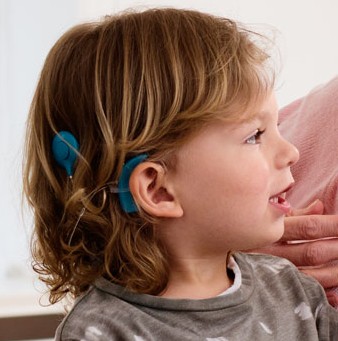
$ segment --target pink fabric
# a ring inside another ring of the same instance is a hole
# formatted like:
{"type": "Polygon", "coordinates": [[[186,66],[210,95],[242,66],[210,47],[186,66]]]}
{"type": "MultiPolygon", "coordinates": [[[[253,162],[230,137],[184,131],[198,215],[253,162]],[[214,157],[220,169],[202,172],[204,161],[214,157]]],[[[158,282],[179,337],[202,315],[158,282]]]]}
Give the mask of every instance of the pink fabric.
{"type": "Polygon", "coordinates": [[[300,159],[298,163],[291,168],[296,182],[295,187],[289,192],[288,199],[295,208],[304,207],[313,201],[318,198],[322,200],[327,214],[338,213],[338,99],[338,76],[328,83],[315,89],[303,98],[299,99],[282,109],[280,113],[280,130],[283,136],[297,147],[300,153],[300,159]]]}

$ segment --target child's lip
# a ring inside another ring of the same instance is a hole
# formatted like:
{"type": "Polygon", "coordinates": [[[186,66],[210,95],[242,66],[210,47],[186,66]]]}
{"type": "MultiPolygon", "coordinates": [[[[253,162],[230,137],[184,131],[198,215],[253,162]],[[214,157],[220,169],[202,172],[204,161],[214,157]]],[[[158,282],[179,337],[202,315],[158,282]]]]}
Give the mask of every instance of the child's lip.
{"type": "Polygon", "coordinates": [[[285,201],[286,194],[294,185],[294,183],[292,181],[286,188],[279,192],[269,198],[269,203],[284,214],[288,214],[290,212],[291,208],[291,204],[286,200],[285,201]]]}
{"type": "Polygon", "coordinates": [[[291,208],[291,207],[290,203],[283,198],[282,197],[281,195],[273,197],[269,200],[269,203],[284,214],[288,214],[290,212],[291,208]]]}
{"type": "Polygon", "coordinates": [[[280,197],[284,199],[285,199],[286,193],[293,187],[295,183],[293,182],[291,182],[286,188],[279,192],[271,196],[269,200],[275,197],[280,197]]]}

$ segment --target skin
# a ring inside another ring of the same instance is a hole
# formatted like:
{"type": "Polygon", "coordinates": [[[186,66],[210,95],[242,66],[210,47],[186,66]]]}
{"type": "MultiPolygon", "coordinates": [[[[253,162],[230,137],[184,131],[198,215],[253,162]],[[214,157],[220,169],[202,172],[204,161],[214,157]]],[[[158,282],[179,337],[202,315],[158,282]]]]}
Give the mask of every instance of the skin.
{"type": "Polygon", "coordinates": [[[323,204],[318,199],[307,207],[300,209],[293,209],[285,219],[285,231],[283,237],[277,242],[267,247],[255,250],[257,252],[267,253],[286,258],[295,264],[303,272],[317,279],[324,288],[328,299],[331,305],[338,306],[338,295],[332,288],[338,287],[338,239],[332,239],[338,236],[338,215],[322,215],[324,210],[323,204]],[[292,244],[292,242],[301,240],[306,242],[292,244]]]}
{"type": "Polygon", "coordinates": [[[174,219],[162,219],[158,227],[159,235],[168,250],[170,271],[168,285],[162,296],[173,298],[188,298],[197,299],[213,297],[230,287],[232,282],[225,271],[227,256],[231,251],[262,247],[278,241],[284,233],[284,219],[287,204],[279,205],[272,202],[271,198],[284,191],[294,182],[289,168],[297,161],[299,156],[296,148],[280,136],[277,125],[278,111],[274,94],[270,93],[258,108],[254,108],[256,116],[248,122],[229,125],[221,122],[212,123],[178,150],[176,154],[177,160],[175,170],[165,172],[160,166],[150,162],[143,163],[136,168],[130,179],[130,188],[134,198],[145,211],[158,217],[174,219]]]}

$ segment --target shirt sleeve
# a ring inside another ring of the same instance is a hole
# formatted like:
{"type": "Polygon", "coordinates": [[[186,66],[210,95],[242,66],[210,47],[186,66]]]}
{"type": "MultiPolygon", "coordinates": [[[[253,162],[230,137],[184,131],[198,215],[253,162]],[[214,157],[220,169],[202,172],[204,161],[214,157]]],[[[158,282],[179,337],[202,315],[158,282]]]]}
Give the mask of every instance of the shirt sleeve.
{"type": "Polygon", "coordinates": [[[299,272],[299,276],[309,300],[311,302],[312,308],[316,322],[318,332],[318,336],[319,340],[336,341],[338,340],[338,310],[332,307],[327,300],[325,292],[321,285],[317,281],[311,277],[299,272]]]}

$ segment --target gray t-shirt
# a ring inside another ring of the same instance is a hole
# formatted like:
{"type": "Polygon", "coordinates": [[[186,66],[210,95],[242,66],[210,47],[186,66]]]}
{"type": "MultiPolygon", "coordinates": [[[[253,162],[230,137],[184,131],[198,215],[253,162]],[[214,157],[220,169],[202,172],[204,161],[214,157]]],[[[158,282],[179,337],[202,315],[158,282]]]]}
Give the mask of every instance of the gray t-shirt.
{"type": "Polygon", "coordinates": [[[154,341],[178,340],[205,341],[256,341],[274,340],[287,341],[338,340],[338,312],[328,304],[324,291],[315,280],[302,274],[287,260],[267,255],[235,253],[234,258],[240,273],[235,273],[236,289],[231,288],[223,294],[214,298],[197,300],[187,299],[171,299],[129,292],[125,289],[102,278],[97,281],[76,303],[57,330],[56,340],[108,341],[106,340],[154,341]]]}

